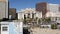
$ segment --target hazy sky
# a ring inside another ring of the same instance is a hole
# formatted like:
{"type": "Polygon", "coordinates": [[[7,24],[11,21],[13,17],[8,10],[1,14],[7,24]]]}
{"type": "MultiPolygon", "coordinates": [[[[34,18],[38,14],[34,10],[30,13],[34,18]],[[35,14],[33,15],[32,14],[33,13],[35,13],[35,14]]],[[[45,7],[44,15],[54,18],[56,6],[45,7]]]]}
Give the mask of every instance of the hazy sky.
{"type": "Polygon", "coordinates": [[[16,8],[18,10],[16,11],[26,8],[35,8],[36,3],[41,2],[45,2],[49,3],[60,4],[60,0],[9,0],[9,4],[10,8],[16,8]]]}

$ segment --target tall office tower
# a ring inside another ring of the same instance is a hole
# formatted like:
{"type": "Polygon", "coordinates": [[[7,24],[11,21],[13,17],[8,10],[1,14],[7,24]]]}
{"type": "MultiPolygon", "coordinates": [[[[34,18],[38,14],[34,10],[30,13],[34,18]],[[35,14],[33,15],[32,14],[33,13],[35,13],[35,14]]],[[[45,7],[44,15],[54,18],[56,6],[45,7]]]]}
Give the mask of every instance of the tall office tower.
{"type": "Polygon", "coordinates": [[[16,10],[15,8],[9,8],[9,19],[17,19],[16,10]]]}
{"type": "Polygon", "coordinates": [[[0,0],[0,19],[7,18],[8,18],[8,0],[0,0]]]}
{"type": "Polygon", "coordinates": [[[49,4],[45,2],[41,2],[43,3],[37,3],[36,6],[36,11],[37,11],[41,12],[42,10],[42,17],[46,17],[46,13],[49,12],[59,12],[59,5],[57,4],[49,4]]]}

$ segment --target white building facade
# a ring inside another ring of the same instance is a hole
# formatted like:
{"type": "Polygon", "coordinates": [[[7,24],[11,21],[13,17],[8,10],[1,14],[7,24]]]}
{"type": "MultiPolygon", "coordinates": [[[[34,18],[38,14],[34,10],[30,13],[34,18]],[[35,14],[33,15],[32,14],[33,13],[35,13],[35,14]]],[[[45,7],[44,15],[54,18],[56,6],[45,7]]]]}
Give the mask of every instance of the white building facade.
{"type": "Polygon", "coordinates": [[[27,17],[32,18],[34,15],[34,18],[39,17],[37,18],[42,18],[42,12],[35,12],[37,11],[33,8],[28,8],[21,10],[18,14],[18,19],[24,19],[24,15],[27,17]]]}

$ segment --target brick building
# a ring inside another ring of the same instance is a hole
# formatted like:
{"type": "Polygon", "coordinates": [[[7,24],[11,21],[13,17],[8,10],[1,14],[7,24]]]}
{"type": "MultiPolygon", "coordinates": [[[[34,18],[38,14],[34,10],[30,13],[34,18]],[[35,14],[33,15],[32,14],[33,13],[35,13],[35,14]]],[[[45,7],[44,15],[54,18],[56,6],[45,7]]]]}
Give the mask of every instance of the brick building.
{"type": "Polygon", "coordinates": [[[15,8],[9,8],[9,19],[17,19],[17,15],[16,10],[15,8]]]}
{"type": "Polygon", "coordinates": [[[45,2],[41,2],[43,3],[37,3],[36,6],[36,11],[37,11],[41,12],[42,10],[42,14],[43,16],[41,17],[45,17],[45,15],[47,12],[47,3],[45,2]]]}

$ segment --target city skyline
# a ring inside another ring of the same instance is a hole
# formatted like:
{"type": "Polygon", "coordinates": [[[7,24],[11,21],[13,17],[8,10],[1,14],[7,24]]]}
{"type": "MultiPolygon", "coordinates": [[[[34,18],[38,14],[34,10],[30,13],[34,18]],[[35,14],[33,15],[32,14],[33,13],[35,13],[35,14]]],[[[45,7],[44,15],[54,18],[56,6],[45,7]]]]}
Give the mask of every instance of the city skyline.
{"type": "Polygon", "coordinates": [[[55,4],[59,4],[60,6],[60,1],[59,3],[60,0],[56,1],[58,0],[9,0],[9,7],[12,8],[16,8],[17,10],[17,12],[22,9],[29,8],[35,8],[36,3],[41,2],[45,2],[55,4]]]}

